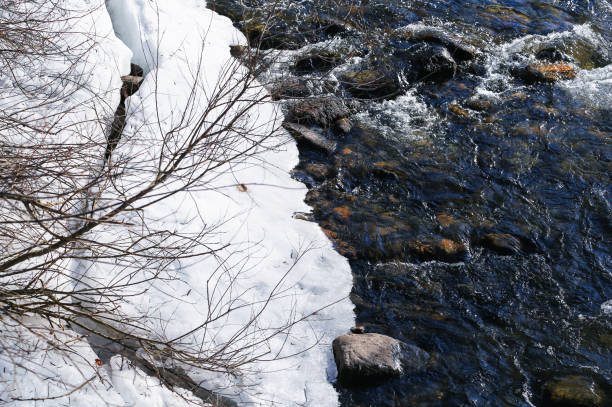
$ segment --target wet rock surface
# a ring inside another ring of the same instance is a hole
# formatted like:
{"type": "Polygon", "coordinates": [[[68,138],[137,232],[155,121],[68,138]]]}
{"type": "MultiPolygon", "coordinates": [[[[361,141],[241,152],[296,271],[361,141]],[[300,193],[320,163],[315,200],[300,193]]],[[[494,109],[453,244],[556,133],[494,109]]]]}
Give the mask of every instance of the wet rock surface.
{"type": "Polygon", "coordinates": [[[439,239],[416,240],[408,243],[408,249],[422,261],[437,260],[450,263],[460,261],[465,259],[468,253],[467,249],[463,243],[444,238],[437,240],[439,239]]]}
{"type": "Polygon", "coordinates": [[[444,47],[439,45],[418,44],[409,50],[398,52],[395,54],[407,62],[410,67],[405,71],[406,76],[416,81],[424,81],[443,82],[451,79],[455,76],[457,69],[457,64],[448,50],[444,47]]]}
{"type": "Polygon", "coordinates": [[[351,111],[342,100],[337,98],[322,98],[320,99],[307,99],[301,100],[287,104],[286,120],[292,122],[300,124],[317,125],[326,128],[332,127],[338,120],[347,118],[351,111]]]}
{"type": "Polygon", "coordinates": [[[445,47],[449,52],[453,59],[460,62],[472,60],[478,56],[481,52],[476,47],[464,41],[459,37],[453,35],[447,32],[442,29],[430,27],[409,27],[398,30],[398,34],[408,38],[416,39],[428,43],[439,44],[445,47]]]}
{"type": "Polygon", "coordinates": [[[522,245],[519,239],[510,234],[504,233],[486,233],[479,237],[478,242],[481,246],[503,255],[511,255],[519,253],[521,251],[522,245]]]}
{"type": "Polygon", "coordinates": [[[314,147],[324,150],[330,153],[336,149],[337,143],[327,138],[317,130],[298,124],[285,122],[283,125],[297,141],[307,143],[314,147]]]}
{"type": "Polygon", "coordinates": [[[139,66],[132,63],[130,67],[130,74],[121,77],[122,85],[120,92],[120,102],[114,114],[113,121],[108,132],[107,139],[107,143],[105,151],[105,162],[110,158],[112,153],[119,142],[126,124],[126,99],[137,92],[144,78],[144,70],[139,66]]]}
{"type": "Polygon", "coordinates": [[[364,99],[390,99],[398,96],[401,92],[401,87],[396,77],[392,73],[379,70],[368,69],[349,73],[342,77],[343,84],[349,93],[354,97],[364,99]]]}
{"type": "Polygon", "coordinates": [[[427,362],[429,355],[417,347],[403,343],[393,338],[384,335],[373,333],[353,333],[340,336],[333,341],[333,349],[334,357],[338,370],[338,380],[345,385],[349,386],[362,385],[374,385],[379,381],[421,369],[427,362]]]}
{"type": "Polygon", "coordinates": [[[295,63],[294,70],[299,74],[304,74],[316,72],[328,71],[342,63],[342,61],[338,55],[322,52],[316,54],[299,57],[295,63]]]}
{"type": "Polygon", "coordinates": [[[552,83],[562,80],[568,80],[576,78],[577,68],[571,64],[567,63],[557,63],[555,64],[530,64],[521,71],[520,75],[522,79],[529,83],[545,82],[552,83]]]}

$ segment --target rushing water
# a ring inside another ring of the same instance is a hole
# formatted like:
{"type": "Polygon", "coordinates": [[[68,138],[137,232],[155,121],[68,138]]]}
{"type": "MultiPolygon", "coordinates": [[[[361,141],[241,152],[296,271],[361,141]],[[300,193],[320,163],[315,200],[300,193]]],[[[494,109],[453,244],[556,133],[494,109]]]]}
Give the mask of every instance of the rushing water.
{"type": "Polygon", "coordinates": [[[392,34],[403,27],[438,27],[481,50],[476,60],[459,64],[455,78],[444,82],[402,81],[402,94],[389,100],[367,100],[351,118],[354,126],[346,136],[327,131],[339,144],[332,155],[304,146],[295,176],[310,186],[308,201],[313,207],[316,220],[336,242],[339,250],[350,258],[355,280],[352,296],[359,322],[370,332],[380,332],[419,346],[433,356],[428,368],[370,387],[347,388],[337,385],[344,406],[542,406],[544,389],[551,378],[582,376],[593,382],[602,398],[601,405],[612,405],[612,226],[611,178],[612,160],[612,4],[606,0],[442,0],[420,1],[389,0],[385,1],[293,1],[280,8],[281,22],[276,28],[305,49],[283,52],[281,60],[268,74],[290,76],[291,60],[314,49],[339,49],[348,54],[331,72],[301,75],[313,92],[346,96],[337,80],[343,73],[406,46],[392,34]],[[527,84],[512,72],[533,60],[536,51],[552,47],[562,51],[580,68],[575,78],[553,83],[527,84]],[[420,245],[445,241],[465,248],[458,258],[423,255],[420,245]],[[313,14],[348,24],[352,30],[311,30],[313,14]],[[491,236],[500,236],[508,243],[502,248],[491,243],[491,236]]]}

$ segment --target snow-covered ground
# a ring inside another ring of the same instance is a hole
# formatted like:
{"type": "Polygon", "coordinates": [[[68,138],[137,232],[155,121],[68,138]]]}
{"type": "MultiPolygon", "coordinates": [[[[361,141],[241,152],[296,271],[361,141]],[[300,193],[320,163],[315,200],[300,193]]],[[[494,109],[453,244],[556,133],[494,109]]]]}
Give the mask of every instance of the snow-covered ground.
{"type": "MultiPolygon", "coordinates": [[[[151,204],[138,215],[152,228],[196,233],[211,225],[217,225],[211,246],[224,247],[217,255],[173,262],[169,270],[176,279],[153,282],[146,291],[129,299],[120,310],[127,315],[148,316],[145,325],[174,338],[198,326],[210,314],[209,303],[227,302],[227,292],[233,303],[250,304],[208,324],[206,330],[189,337],[212,352],[235,339],[243,326],[260,312],[256,326],[239,335],[236,346],[263,339],[275,328],[317,311],[315,315],[264,341],[247,356],[263,351],[265,360],[248,366],[248,374],[236,376],[191,369],[189,374],[206,388],[217,389],[245,405],[274,405],[335,406],[338,398],[331,383],[335,374],[330,345],[333,338],[347,330],[353,323],[352,305],[347,297],[352,283],[348,262],[334,251],[331,244],[316,224],[296,219],[293,213],[310,211],[303,202],[307,188],[291,179],[289,172],[299,160],[296,145],[283,132],[259,146],[257,153],[239,162],[227,164],[206,175],[206,189],[177,193],[167,200],[151,204]],[[257,303],[272,293],[277,295],[265,308],[257,303]],[[211,281],[216,282],[216,291],[210,292],[211,281]]],[[[121,75],[128,74],[130,59],[145,68],[146,78],[137,94],[128,99],[128,124],[114,156],[137,156],[143,173],[165,156],[160,137],[183,119],[184,106],[191,103],[193,118],[207,106],[218,82],[233,62],[228,46],[245,41],[229,20],[205,8],[204,0],[107,0],[77,0],[65,0],[75,11],[90,6],[94,13],[73,21],[75,37],[87,33],[99,38],[84,69],[91,71],[89,86],[101,94],[108,94],[108,106],[117,106],[121,75]],[[194,79],[198,86],[194,94],[194,79]]],[[[71,331],[55,332],[45,340],[20,328],[8,329],[17,341],[28,350],[18,363],[1,357],[0,369],[6,369],[0,381],[0,399],[19,405],[68,405],[181,406],[187,402],[115,357],[101,367],[96,364],[97,356],[86,342],[71,331]],[[45,352],[41,340],[64,341],[74,338],[79,353],[45,352]],[[92,379],[84,386],[66,394],[82,378],[92,379]],[[63,395],[43,403],[32,399],[63,395]]],[[[262,137],[282,120],[275,104],[266,101],[250,109],[242,124],[253,138],[262,137]]],[[[98,283],[112,277],[119,266],[113,263],[75,261],[69,267],[98,283]]],[[[129,227],[108,226],[92,231],[91,239],[117,241],[130,234],[129,227]]],[[[84,106],[67,120],[83,120],[83,115],[98,113],[78,99],[70,101],[84,106]]],[[[172,142],[179,146],[194,124],[190,121],[172,142]]],[[[137,187],[145,180],[126,176],[124,187],[137,187]]],[[[230,80],[238,80],[245,70],[239,66],[231,71],[230,80]]],[[[261,88],[253,88],[245,95],[251,98],[260,95],[261,88]]],[[[235,149],[248,147],[234,134],[235,149]]],[[[174,178],[172,188],[188,181],[174,178]]],[[[44,327],[43,321],[30,322],[44,327]]],[[[52,64],[48,69],[62,69],[52,64]]]]}

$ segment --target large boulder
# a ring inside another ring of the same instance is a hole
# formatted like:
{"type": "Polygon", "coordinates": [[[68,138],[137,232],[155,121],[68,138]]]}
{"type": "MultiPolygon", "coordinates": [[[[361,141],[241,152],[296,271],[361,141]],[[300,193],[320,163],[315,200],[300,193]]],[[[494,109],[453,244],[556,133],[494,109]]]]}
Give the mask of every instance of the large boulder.
{"type": "Polygon", "coordinates": [[[404,343],[388,336],[373,333],[365,334],[345,334],[333,340],[333,349],[334,357],[338,370],[338,378],[341,383],[348,386],[370,384],[379,380],[399,376],[406,372],[421,369],[427,362],[429,355],[419,348],[404,343]]]}

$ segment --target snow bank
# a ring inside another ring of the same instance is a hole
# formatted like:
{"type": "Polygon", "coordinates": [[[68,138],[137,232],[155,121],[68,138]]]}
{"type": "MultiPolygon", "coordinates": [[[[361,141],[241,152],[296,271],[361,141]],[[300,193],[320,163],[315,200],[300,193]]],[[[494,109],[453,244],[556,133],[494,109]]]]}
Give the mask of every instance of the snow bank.
{"type": "Polygon", "coordinates": [[[35,318],[24,321],[33,330],[27,330],[8,321],[2,320],[3,347],[5,352],[10,348],[19,348],[19,352],[11,352],[16,358],[9,361],[0,359],[0,368],[3,372],[0,381],[0,404],[6,400],[13,406],[23,407],[36,406],[65,406],[101,407],[116,406],[145,407],[180,407],[192,405],[188,401],[195,403],[199,400],[189,392],[180,390],[176,393],[161,385],[157,379],[150,377],[119,356],[114,356],[108,366],[97,366],[98,357],[84,338],[69,330],[53,329],[44,321],[35,318]]]}
{"type": "MultiPolygon", "coordinates": [[[[55,129],[63,130],[56,133],[29,132],[22,128],[3,128],[3,142],[14,145],[69,144],[95,150],[90,153],[101,158],[104,152],[105,132],[100,129],[100,118],[112,116],[119,102],[120,76],[129,72],[132,53],[115,35],[103,0],[75,0],[59,2],[68,11],[48,30],[62,32],[61,46],[73,51],[74,55],[49,55],[44,58],[31,58],[23,69],[16,63],[13,72],[0,72],[0,109],[4,115],[27,115],[29,121],[53,116],[56,120],[55,129]],[[83,139],[82,134],[94,135],[98,138],[95,143],[83,139]],[[50,94],[59,95],[55,98],[46,99],[50,94]],[[28,86],[24,89],[17,88],[19,84],[28,86]],[[27,93],[30,88],[37,91],[27,93]]],[[[158,382],[116,357],[112,359],[110,365],[98,366],[98,357],[85,339],[69,329],[57,325],[51,326],[48,321],[37,318],[25,318],[18,322],[0,314],[0,404],[8,403],[15,406],[48,406],[65,405],[95,407],[100,406],[183,406],[190,396],[188,392],[178,395],[161,386],[158,382]]],[[[12,218],[15,214],[3,203],[0,207],[0,219],[12,218]]],[[[60,180],[49,180],[49,191],[59,190],[63,187],[60,180]]],[[[72,282],[60,277],[53,280],[59,287],[71,286],[72,282]]],[[[0,245],[6,253],[14,249],[1,240],[0,245]]],[[[82,174],[100,164],[95,160],[89,168],[81,168],[82,174]]],[[[8,278],[0,282],[4,289],[13,282],[8,278]]],[[[27,8],[28,2],[19,5],[27,8]]]]}
{"type": "MultiPolygon", "coordinates": [[[[231,244],[216,257],[211,256],[191,262],[182,261],[174,263],[171,272],[181,276],[181,281],[158,282],[145,294],[134,298],[127,312],[152,316],[150,323],[154,329],[163,329],[169,338],[195,328],[208,313],[207,301],[220,299],[207,291],[212,278],[217,285],[217,293],[230,289],[239,295],[241,304],[255,304],[280,287],[282,292],[259,317],[258,330],[238,341],[236,347],[261,338],[273,328],[318,310],[316,316],[265,342],[259,350],[267,351],[267,357],[280,356],[280,360],[260,362],[250,366],[248,375],[234,377],[198,371],[190,372],[195,379],[204,381],[204,387],[223,389],[238,400],[259,405],[337,406],[337,395],[330,382],[335,374],[330,342],[353,323],[352,305],[347,298],[352,284],[349,263],[334,251],[330,243],[316,224],[292,218],[293,214],[311,210],[304,203],[306,187],[291,179],[289,172],[298,162],[297,146],[285,133],[265,143],[275,146],[283,137],[284,148],[262,149],[253,157],[224,166],[209,174],[205,190],[182,193],[147,208],[141,215],[148,224],[160,230],[198,231],[209,225],[216,225],[214,247],[231,244]],[[217,275],[226,258],[235,263],[221,276],[217,275]],[[246,185],[248,190],[237,188],[238,183],[246,185]],[[183,301],[176,301],[172,296],[180,296],[183,301]],[[168,320],[170,324],[155,325],[168,320]],[[239,268],[240,275],[232,275],[239,268]]],[[[231,80],[238,80],[245,68],[236,68],[228,46],[246,41],[229,20],[207,9],[202,1],[184,0],[150,2],[139,0],[108,0],[107,6],[118,34],[134,52],[136,62],[143,64],[148,73],[138,93],[130,98],[126,131],[114,154],[138,155],[142,173],[146,173],[164,157],[160,144],[161,136],[181,122],[182,111],[191,96],[195,112],[205,109],[218,84],[232,66],[231,80]],[[191,94],[195,80],[200,88],[196,96],[191,94]],[[150,124],[161,117],[161,127],[150,124]]],[[[236,311],[209,325],[207,332],[198,334],[192,339],[213,351],[232,340],[243,324],[262,308],[255,305],[236,311]]],[[[274,103],[264,102],[248,112],[248,123],[238,123],[254,136],[262,136],[279,124],[280,114],[274,103]]],[[[97,282],[113,272],[107,264],[95,264],[86,267],[97,282]]],[[[125,230],[108,229],[107,240],[118,239],[125,230]]],[[[257,97],[265,90],[258,88],[247,92],[247,98],[257,97]]],[[[187,133],[177,134],[174,143],[180,144],[187,133]]],[[[240,137],[233,135],[237,150],[242,147],[240,137]]],[[[136,178],[124,182],[138,185],[144,181],[136,178]]],[[[97,239],[104,239],[104,233],[97,233],[97,239]]]]}

